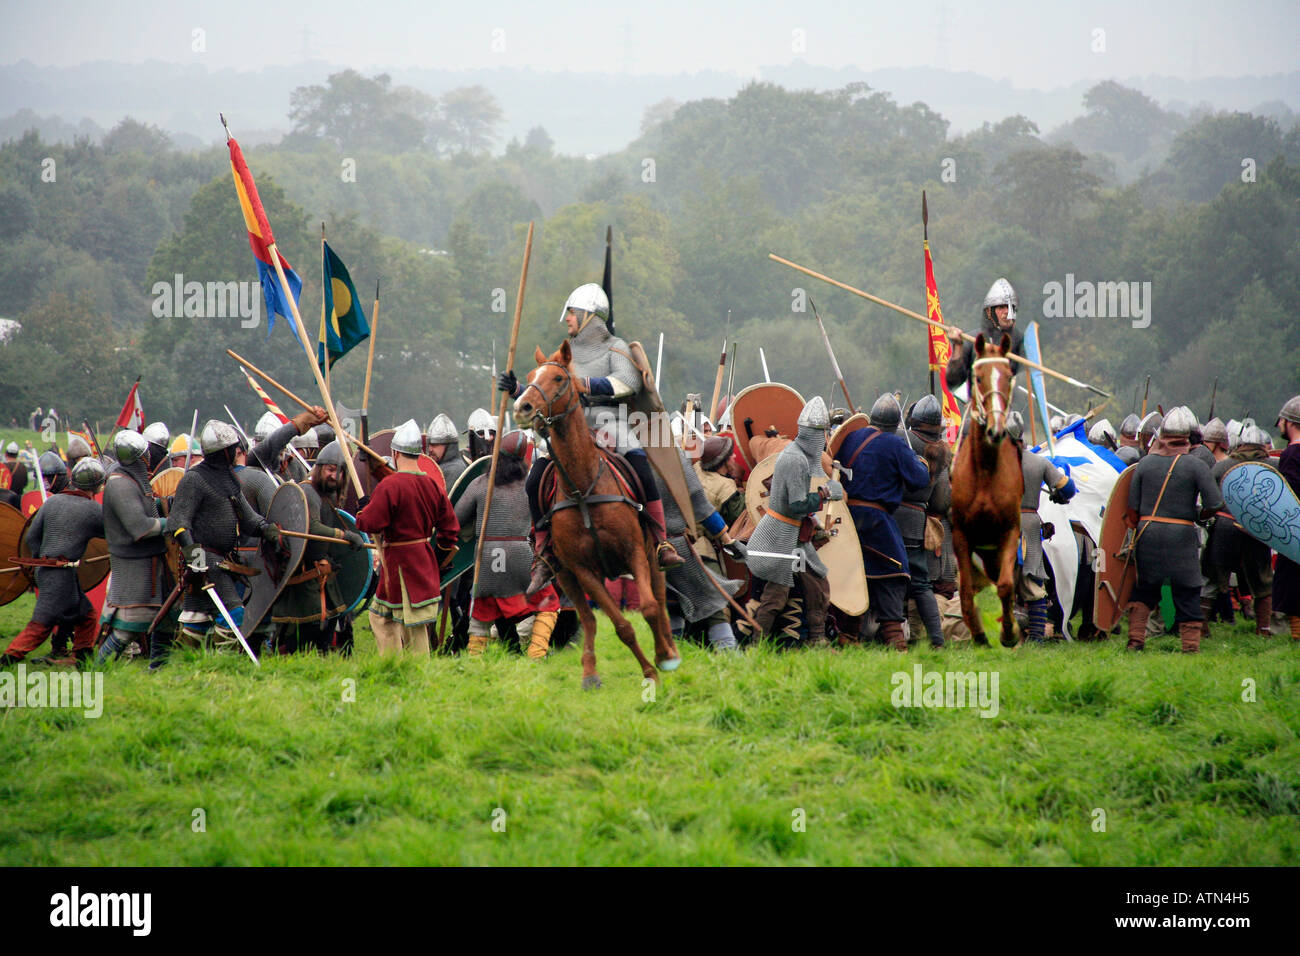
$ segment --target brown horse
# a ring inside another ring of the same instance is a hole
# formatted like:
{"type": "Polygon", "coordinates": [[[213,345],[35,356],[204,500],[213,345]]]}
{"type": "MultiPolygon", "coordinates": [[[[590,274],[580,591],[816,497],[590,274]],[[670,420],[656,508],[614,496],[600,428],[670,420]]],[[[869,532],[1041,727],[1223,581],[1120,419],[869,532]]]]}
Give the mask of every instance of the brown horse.
{"type": "Polygon", "coordinates": [[[998,346],[991,345],[981,333],[975,341],[970,386],[970,430],[960,441],[951,472],[951,520],[954,550],[958,563],[962,616],[976,643],[988,646],[981,621],[973,602],[977,589],[972,554],[977,551],[990,578],[996,569],[997,590],[1003,610],[1001,641],[1006,648],[1017,644],[1012,609],[1020,531],[1020,507],[1024,484],[1019,452],[1014,443],[1005,440],[1006,417],[1010,404],[1013,371],[1007,355],[1011,346],[1010,336],[1004,333],[998,346]]]}
{"type": "Polygon", "coordinates": [[[536,348],[537,368],[528,374],[526,387],[513,406],[516,423],[548,438],[551,457],[556,464],[558,492],[576,506],[556,508],[551,515],[553,550],[560,564],[556,577],[578,614],[583,628],[583,689],[600,687],[594,647],[596,622],[585,596],[590,595],[613,622],[617,635],[636,657],[646,678],[658,680],[657,670],[642,653],[633,628],[606,589],[603,581],[629,572],[634,576],[640,599],[640,608],[654,635],[657,665],[664,670],[674,670],[680,662],[667,617],[664,578],[654,557],[654,542],[649,532],[643,529],[634,506],[597,448],[578,400],[585,386],[572,372],[570,346],[567,339],[550,358],[536,348]]]}

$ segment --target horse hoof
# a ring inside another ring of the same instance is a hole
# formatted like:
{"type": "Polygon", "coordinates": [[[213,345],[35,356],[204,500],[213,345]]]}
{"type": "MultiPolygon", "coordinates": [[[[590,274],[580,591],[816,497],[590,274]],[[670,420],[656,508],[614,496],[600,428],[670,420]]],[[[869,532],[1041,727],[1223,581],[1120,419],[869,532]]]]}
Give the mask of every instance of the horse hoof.
{"type": "Polygon", "coordinates": [[[601,689],[602,683],[598,675],[592,675],[590,676],[585,676],[582,681],[582,686],[583,690],[601,689]]]}
{"type": "Polygon", "coordinates": [[[681,665],[681,657],[675,657],[662,660],[657,662],[658,668],[663,671],[674,671],[681,665]]]}
{"type": "Polygon", "coordinates": [[[973,635],[972,639],[974,644],[981,647],[990,647],[989,642],[984,634],[980,632],[980,634],[973,635]]]}

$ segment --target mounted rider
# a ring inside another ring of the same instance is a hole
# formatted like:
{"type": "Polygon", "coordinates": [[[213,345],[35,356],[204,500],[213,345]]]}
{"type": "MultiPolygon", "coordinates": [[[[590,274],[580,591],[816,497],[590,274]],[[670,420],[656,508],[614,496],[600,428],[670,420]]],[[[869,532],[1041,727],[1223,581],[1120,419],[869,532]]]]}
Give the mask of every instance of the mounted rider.
{"type": "MultiPolygon", "coordinates": [[[[1012,343],[1008,354],[1023,355],[1023,332],[1015,327],[1015,323],[1018,306],[1018,295],[1007,279],[999,277],[990,288],[984,299],[982,310],[983,324],[980,330],[990,342],[998,342],[1004,333],[1011,335],[1012,343]]],[[[953,349],[945,372],[948,389],[955,389],[969,380],[975,356],[973,342],[964,339],[960,330],[954,327],[947,331],[953,349]]],[[[1018,369],[1018,363],[1012,362],[1012,374],[1018,369]]]]}
{"type": "MultiPolygon", "coordinates": [[[[685,563],[668,541],[664,508],[647,454],[631,431],[626,416],[618,414],[628,400],[644,388],[643,376],[631,358],[626,341],[612,334],[606,324],[609,316],[609,299],[599,285],[590,282],[574,290],[565,302],[560,321],[566,325],[572,357],[572,371],[584,384],[582,399],[586,419],[592,430],[607,435],[614,451],[624,456],[640,480],[649,527],[656,543],[659,568],[665,570],[685,563]]],[[[542,590],[554,575],[554,560],[551,556],[549,536],[538,497],[542,471],[535,461],[526,483],[536,537],[536,554],[528,594],[542,590]]],[[[499,375],[498,387],[517,399],[524,392],[512,369],[499,375]]]]}
{"type": "Polygon", "coordinates": [[[457,428],[451,418],[443,413],[439,413],[430,424],[426,433],[427,445],[427,454],[440,466],[446,486],[449,491],[466,468],[467,464],[460,453],[457,428]]]}

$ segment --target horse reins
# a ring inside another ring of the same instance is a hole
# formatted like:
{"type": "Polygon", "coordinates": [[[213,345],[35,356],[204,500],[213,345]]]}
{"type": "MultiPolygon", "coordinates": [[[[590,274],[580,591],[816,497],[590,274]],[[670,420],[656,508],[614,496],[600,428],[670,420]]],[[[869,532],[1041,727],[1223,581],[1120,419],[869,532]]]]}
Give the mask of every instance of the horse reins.
{"type": "MultiPolygon", "coordinates": [[[[972,363],[971,374],[971,387],[972,400],[970,404],[970,413],[972,418],[982,426],[987,427],[988,423],[988,414],[987,403],[990,397],[997,398],[1003,398],[997,384],[996,375],[988,390],[981,389],[975,374],[976,369],[982,364],[1004,363],[1009,373],[1011,365],[1010,360],[1007,356],[991,356],[978,358],[972,363]]],[[[1000,411],[1004,419],[1007,411],[1005,404],[995,411],[1000,411]]]]}
{"type": "Polygon", "coordinates": [[[566,366],[558,362],[548,361],[538,366],[539,369],[548,366],[553,366],[560,370],[565,377],[564,386],[552,396],[547,396],[535,382],[529,382],[526,388],[520,394],[520,399],[530,390],[536,390],[546,405],[547,414],[534,416],[529,425],[535,431],[545,438],[551,425],[567,416],[578,406],[572,404],[563,412],[558,415],[550,415],[554,401],[567,394],[572,385],[573,377],[566,366]]]}

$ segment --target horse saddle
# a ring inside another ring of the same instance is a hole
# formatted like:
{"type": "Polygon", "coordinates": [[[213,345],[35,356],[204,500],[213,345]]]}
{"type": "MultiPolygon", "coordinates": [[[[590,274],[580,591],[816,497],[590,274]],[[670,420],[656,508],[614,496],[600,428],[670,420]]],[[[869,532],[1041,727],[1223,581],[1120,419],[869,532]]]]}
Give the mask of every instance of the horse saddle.
{"type": "Polygon", "coordinates": [[[552,515],[559,510],[575,507],[580,509],[585,527],[592,527],[588,505],[621,502],[631,505],[644,521],[645,515],[641,502],[645,500],[644,489],[635,471],[623,455],[597,447],[603,467],[598,469],[596,477],[589,488],[584,491],[561,496],[559,488],[559,472],[555,459],[550,460],[544,469],[539,489],[539,500],[546,511],[543,524],[549,524],[552,515]],[[613,475],[621,490],[622,494],[591,494],[606,467],[613,475]]]}

